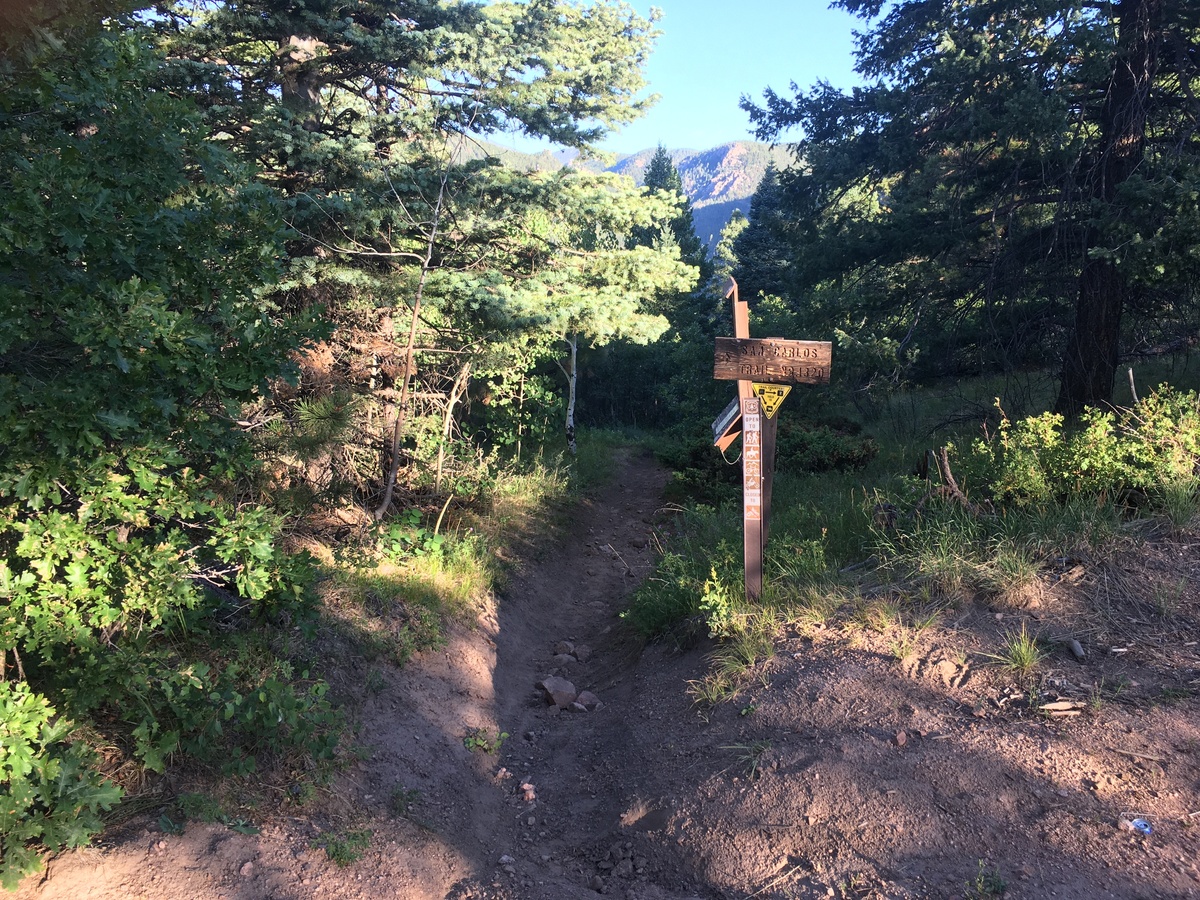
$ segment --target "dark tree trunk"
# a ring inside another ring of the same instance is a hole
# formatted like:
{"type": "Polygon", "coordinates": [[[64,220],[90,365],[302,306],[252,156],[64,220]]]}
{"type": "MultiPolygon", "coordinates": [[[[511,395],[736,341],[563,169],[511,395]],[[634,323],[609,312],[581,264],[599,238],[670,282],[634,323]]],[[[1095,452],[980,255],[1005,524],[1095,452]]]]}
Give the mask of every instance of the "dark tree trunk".
{"type": "Polygon", "coordinates": [[[322,85],[313,62],[317,56],[320,41],[312,37],[292,35],[279,50],[281,81],[281,100],[287,108],[299,114],[314,115],[320,106],[320,92],[322,85]]]}
{"type": "MultiPolygon", "coordinates": [[[[1163,0],[1120,0],[1116,8],[1118,46],[1101,116],[1101,152],[1092,173],[1092,197],[1110,207],[1115,201],[1118,187],[1132,175],[1143,159],[1151,85],[1157,72],[1163,13],[1163,0]]],[[[1086,407],[1110,402],[1118,355],[1121,321],[1127,290],[1125,279],[1113,259],[1090,257],[1091,250],[1102,245],[1104,236],[1096,226],[1088,229],[1085,251],[1089,254],[1080,273],[1074,328],[1066,348],[1057,411],[1075,417],[1086,407]]]]}

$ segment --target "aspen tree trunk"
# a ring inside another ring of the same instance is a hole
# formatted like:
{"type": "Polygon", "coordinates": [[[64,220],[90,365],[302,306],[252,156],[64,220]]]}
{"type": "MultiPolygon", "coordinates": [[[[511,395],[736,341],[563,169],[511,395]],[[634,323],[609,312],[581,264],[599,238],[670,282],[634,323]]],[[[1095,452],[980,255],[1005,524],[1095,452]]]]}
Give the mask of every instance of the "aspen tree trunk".
{"type": "Polygon", "coordinates": [[[526,372],[522,369],[518,400],[517,434],[516,457],[518,462],[520,461],[522,452],[523,428],[523,408],[526,376],[526,372]]]}
{"type": "Polygon", "coordinates": [[[574,416],[575,412],[577,368],[577,351],[578,335],[572,335],[563,338],[570,350],[569,362],[565,367],[562,363],[558,364],[568,378],[568,402],[566,414],[566,434],[570,453],[574,456],[577,451],[574,416]]]}
{"type": "Polygon", "coordinates": [[[471,362],[467,361],[463,366],[453,385],[448,398],[443,420],[442,440],[438,452],[435,482],[435,490],[440,491],[443,477],[443,470],[446,447],[449,441],[453,422],[453,415],[455,407],[467,388],[471,366],[471,362]]]}

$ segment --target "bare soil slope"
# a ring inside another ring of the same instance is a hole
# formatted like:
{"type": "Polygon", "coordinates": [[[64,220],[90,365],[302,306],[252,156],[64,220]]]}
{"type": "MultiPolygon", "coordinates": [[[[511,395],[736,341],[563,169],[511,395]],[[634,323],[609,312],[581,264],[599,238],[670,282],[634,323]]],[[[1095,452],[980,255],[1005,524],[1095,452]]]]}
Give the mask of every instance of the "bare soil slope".
{"type": "Polygon", "coordinates": [[[92,848],[53,860],[46,877],[23,885],[20,900],[95,898],[486,898],[490,900],[570,900],[604,895],[639,900],[710,898],[1200,898],[1200,597],[1196,538],[1163,538],[1102,559],[1065,561],[1021,611],[968,604],[903,642],[886,622],[875,628],[843,618],[789,626],[776,639],[775,657],[752,668],[737,699],[708,710],[695,706],[687,683],[706,674],[708,642],[682,653],[665,644],[643,647],[617,617],[629,594],[653,567],[655,530],[670,527],[659,507],[666,474],[645,457],[624,455],[612,485],[578,510],[568,535],[525,565],[477,628],[454,630],[447,647],[363,687],[360,760],[319,804],[269,818],[256,836],[217,825],[191,825],[179,837],[160,832],[153,818],[135,821],[92,848]],[[1086,655],[1079,661],[1064,645],[1042,664],[1036,683],[1023,683],[983,655],[999,652],[1002,635],[1022,626],[1079,640],[1086,655]],[[535,684],[551,674],[595,694],[601,705],[589,711],[551,707],[535,684]],[[361,860],[339,868],[313,843],[366,829],[371,841],[361,860]],[[1151,823],[1148,837],[1122,826],[1136,817],[1151,823]],[[484,750],[502,731],[510,735],[495,754],[484,750]]]}

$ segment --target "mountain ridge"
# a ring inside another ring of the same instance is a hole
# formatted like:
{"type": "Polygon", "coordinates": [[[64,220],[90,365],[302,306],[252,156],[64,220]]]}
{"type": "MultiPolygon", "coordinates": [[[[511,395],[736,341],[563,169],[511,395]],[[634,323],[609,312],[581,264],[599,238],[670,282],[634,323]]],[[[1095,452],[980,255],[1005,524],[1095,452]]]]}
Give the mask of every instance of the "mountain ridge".
{"type": "MultiPolygon", "coordinates": [[[[696,233],[710,249],[715,245],[724,226],[739,208],[744,215],[749,213],[750,199],[770,164],[782,169],[789,164],[792,155],[786,148],[753,141],[731,141],[703,150],[676,148],[667,151],[680,176],[685,193],[692,204],[696,233]]],[[[647,148],[632,154],[618,156],[616,162],[606,166],[596,159],[581,160],[576,153],[546,150],[536,154],[528,154],[491,144],[481,143],[480,148],[485,154],[500,159],[504,164],[526,171],[553,171],[569,165],[590,172],[607,171],[629,176],[641,186],[646,169],[657,148],[647,148]]]]}
{"type": "MultiPolygon", "coordinates": [[[[770,163],[781,169],[788,165],[792,155],[785,148],[752,141],[730,141],[705,150],[667,149],[680,176],[685,193],[692,204],[696,233],[710,249],[716,244],[725,225],[736,210],[749,215],[750,200],[770,163]]],[[[630,176],[640,185],[643,181],[645,170],[657,148],[649,148],[621,158],[606,170],[630,176]]]]}

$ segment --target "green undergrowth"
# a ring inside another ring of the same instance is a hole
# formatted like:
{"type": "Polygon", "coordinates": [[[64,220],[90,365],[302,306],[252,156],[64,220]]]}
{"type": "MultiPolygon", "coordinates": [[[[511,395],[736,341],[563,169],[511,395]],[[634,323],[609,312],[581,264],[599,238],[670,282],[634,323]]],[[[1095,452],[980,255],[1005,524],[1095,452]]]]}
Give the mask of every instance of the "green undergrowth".
{"type": "Polygon", "coordinates": [[[528,552],[535,552],[540,540],[561,526],[563,514],[571,502],[612,478],[615,450],[629,444],[629,436],[611,432],[580,432],[576,457],[534,451],[522,465],[498,465],[481,480],[487,492],[458,504],[452,496],[423,507],[408,507],[325,554],[327,578],[322,588],[325,624],[352,642],[366,659],[403,666],[416,653],[444,646],[447,625],[454,620],[468,626],[492,603],[493,591],[505,578],[512,562],[528,552]]]}
{"type": "MultiPolygon", "coordinates": [[[[46,642],[41,653],[8,653],[8,675],[22,678],[0,682],[0,878],[10,888],[39,866],[46,851],[82,846],[111,818],[125,818],[117,807],[127,793],[130,809],[144,809],[140,794],[171,766],[176,781],[226,785],[253,805],[265,801],[256,786],[284,773],[291,786],[308,793],[329,780],[345,759],[349,692],[334,692],[336,669],[354,660],[329,653],[346,651],[373,664],[403,665],[416,653],[444,645],[449,622],[473,623],[486,608],[512,560],[556,526],[571,497],[600,484],[611,472],[613,436],[582,436],[580,456],[566,463],[560,456],[536,455],[523,466],[498,466],[479,475],[485,487],[459,503],[453,497],[401,508],[381,522],[333,545],[310,539],[306,549],[283,554],[272,533],[246,535],[264,542],[262,547],[246,542],[239,551],[285,577],[260,601],[238,595],[233,585],[194,586],[186,602],[152,628],[117,630],[82,641],[77,634],[70,653],[46,642]]],[[[162,813],[161,827],[174,830],[190,819],[225,821],[232,827],[251,827],[247,821],[197,804],[195,791],[162,813]]],[[[347,861],[359,850],[339,838],[328,845],[331,857],[347,861]]],[[[0,585],[11,597],[18,587],[0,585]]]]}
{"type": "MultiPolygon", "coordinates": [[[[744,594],[740,505],[735,498],[712,504],[709,490],[684,505],[654,573],[636,593],[624,617],[643,634],[689,644],[707,636],[718,640],[708,676],[691,687],[698,700],[710,702],[737,694],[754,665],[769,654],[769,635],[784,621],[807,629],[841,617],[892,635],[896,656],[908,654],[921,631],[948,609],[982,598],[1001,608],[1022,608],[1039,589],[1041,573],[1052,561],[1080,557],[1138,534],[1178,530],[1196,522],[1200,481],[1200,398],[1163,386],[1127,408],[1090,411],[1070,426],[1047,412],[1011,419],[997,402],[985,410],[972,406],[978,417],[935,432],[958,489],[942,481],[936,462],[910,425],[958,417],[954,398],[930,395],[928,405],[915,404],[906,412],[904,435],[881,417],[877,453],[850,459],[828,471],[802,471],[781,459],[777,469],[761,600],[748,604],[744,594]],[[888,585],[893,601],[863,600],[863,590],[875,594],[888,585]]],[[[1037,650],[1027,634],[1009,638],[1013,671],[1026,672],[1036,664],[1037,650]]]]}

